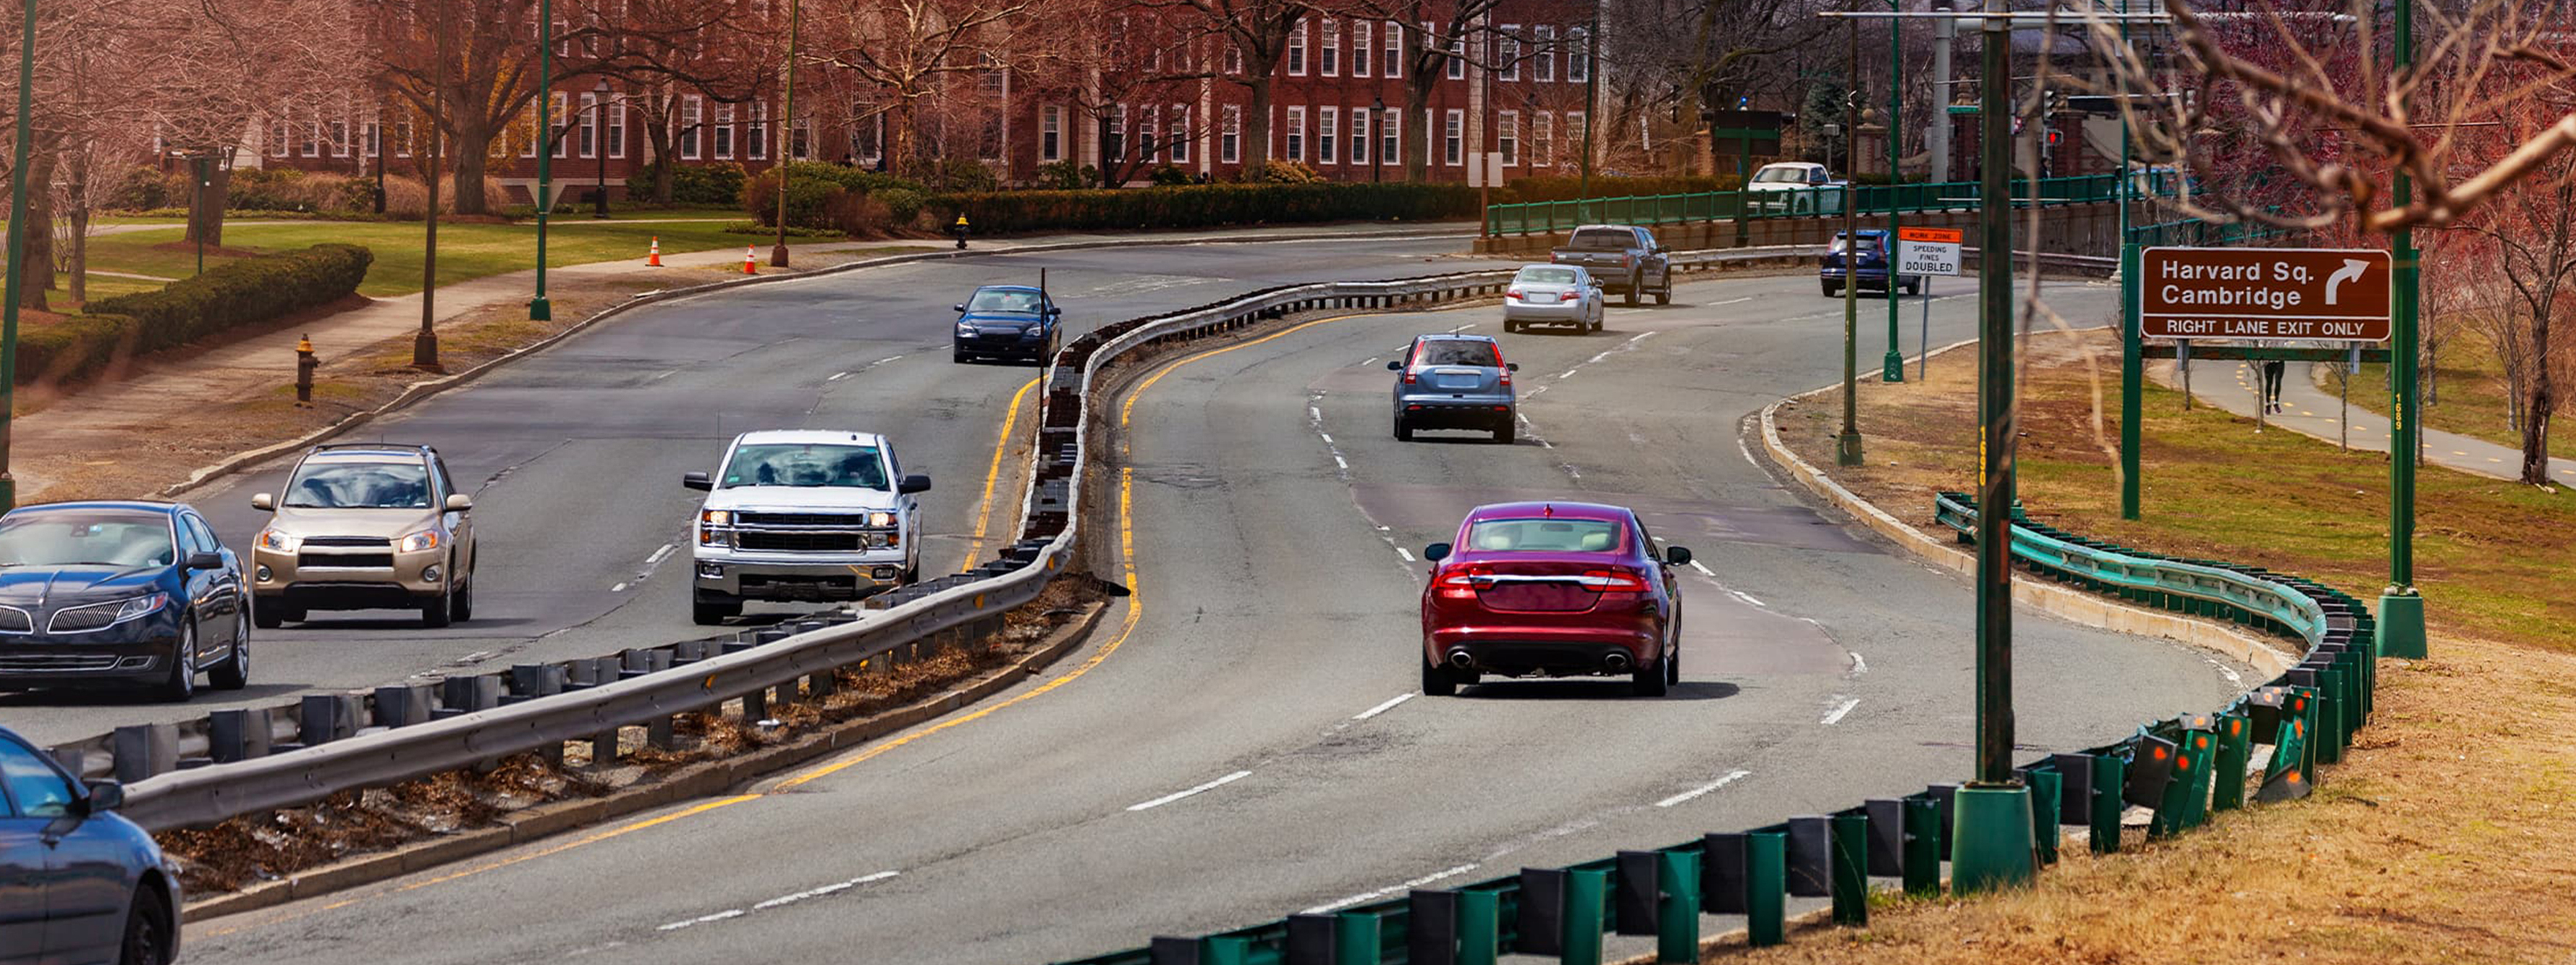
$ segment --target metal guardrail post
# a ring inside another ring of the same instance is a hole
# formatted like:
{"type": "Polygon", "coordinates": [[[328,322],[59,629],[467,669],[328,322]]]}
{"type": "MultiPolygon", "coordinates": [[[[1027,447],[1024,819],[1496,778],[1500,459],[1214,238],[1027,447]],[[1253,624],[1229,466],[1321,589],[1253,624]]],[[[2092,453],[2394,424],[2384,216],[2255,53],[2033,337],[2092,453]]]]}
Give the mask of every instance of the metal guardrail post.
{"type": "Polygon", "coordinates": [[[1868,919],[1868,824],[1865,814],[1841,813],[1831,817],[1832,883],[1832,920],[1838,924],[1865,925],[1868,919]]]}
{"type": "Polygon", "coordinates": [[[1903,887],[1907,894],[1920,896],[1937,894],[1940,890],[1941,842],[1942,824],[1938,803],[1927,797],[1902,797],[1903,849],[1901,860],[1903,887]]]}
{"type": "Polygon", "coordinates": [[[1381,917],[1370,913],[1346,912],[1338,915],[1338,928],[1335,941],[1336,965],[1378,965],[1382,962],[1383,938],[1381,917]]]}
{"type": "Polygon", "coordinates": [[[1785,860],[1786,836],[1780,833],[1754,832],[1746,835],[1747,874],[1746,905],[1748,943],[1756,948],[1781,944],[1785,937],[1785,860]]]}
{"type": "Polygon", "coordinates": [[[2122,789],[2126,782],[2126,761],[2116,754],[2104,753],[2091,756],[2091,810],[2088,824],[2090,849],[2096,854],[2118,853],[2121,844],[2123,803],[2122,789]]]}
{"type": "Polygon", "coordinates": [[[2031,808],[2036,858],[2040,865],[2054,864],[2057,860],[2060,835],[2061,795],[2063,787],[2063,777],[2051,767],[2040,767],[2024,772],[2030,788],[2031,808]]]}
{"type": "Polygon", "coordinates": [[[1566,869],[1559,960],[1564,965],[1600,965],[1603,949],[1605,908],[1610,872],[1603,869],[1566,869]]]}
{"type": "Polygon", "coordinates": [[[2249,718],[2242,713],[2230,712],[2218,716],[2217,747],[2214,756],[2214,777],[2210,807],[2213,812],[2242,808],[2244,801],[2244,789],[2251,748],[2249,718]]]}
{"type": "Polygon", "coordinates": [[[1493,891],[1467,890],[1457,892],[1457,942],[1455,958],[1456,965],[1496,965],[1501,952],[1500,938],[1501,896],[1493,891]]]}

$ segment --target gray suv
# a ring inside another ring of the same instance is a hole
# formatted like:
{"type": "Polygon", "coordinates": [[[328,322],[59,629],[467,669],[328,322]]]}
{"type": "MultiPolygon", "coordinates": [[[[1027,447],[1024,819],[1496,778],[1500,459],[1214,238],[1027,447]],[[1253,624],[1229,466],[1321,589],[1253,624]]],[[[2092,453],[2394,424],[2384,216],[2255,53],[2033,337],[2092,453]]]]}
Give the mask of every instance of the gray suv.
{"type": "Polygon", "coordinates": [[[1401,358],[1388,362],[1388,369],[1400,374],[1393,387],[1393,435],[1409,442],[1415,431],[1425,429],[1461,429],[1491,431],[1496,442],[1510,444],[1516,435],[1516,400],[1511,375],[1519,366],[1504,361],[1498,341],[1486,336],[1451,334],[1418,335],[1401,358]]]}

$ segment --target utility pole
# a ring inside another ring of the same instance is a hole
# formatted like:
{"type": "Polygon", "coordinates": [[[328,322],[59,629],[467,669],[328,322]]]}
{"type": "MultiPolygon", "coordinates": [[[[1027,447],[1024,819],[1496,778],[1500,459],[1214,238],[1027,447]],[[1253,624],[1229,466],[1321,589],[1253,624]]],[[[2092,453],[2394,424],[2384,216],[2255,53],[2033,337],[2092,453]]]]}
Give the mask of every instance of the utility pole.
{"type": "MultiPolygon", "coordinates": [[[[1843,294],[1845,321],[1842,425],[1837,436],[1836,459],[1839,466],[1859,466],[1863,463],[1862,439],[1856,425],[1857,296],[1861,280],[1858,273],[1857,192],[1858,123],[1861,106],[1857,30],[1858,18],[1847,21],[1849,75],[1842,128],[1846,167],[1842,200],[1845,222],[1842,240],[1843,294]]],[[[1894,290],[1891,276],[1888,298],[1893,302],[1894,290]]],[[[1886,261],[1893,267],[1892,255],[1886,261]]]]}
{"type": "Polygon", "coordinates": [[[1603,0],[1594,0],[1590,23],[1587,29],[1585,48],[1585,94],[1580,186],[1577,221],[1589,221],[1590,181],[1594,156],[1594,130],[1596,126],[1597,90],[1597,79],[1600,69],[1597,53],[1601,24],[1600,7],[1603,0]]]}
{"type": "MultiPolygon", "coordinates": [[[[1902,145],[1901,85],[1902,73],[1901,28],[1903,17],[1890,17],[1889,22],[1889,72],[1888,115],[1885,127],[1888,141],[1889,183],[1882,197],[1886,199],[1886,236],[1882,245],[1882,253],[1889,267],[1888,286],[1885,293],[1887,330],[1886,348],[1882,361],[1882,382],[1897,383],[1904,382],[1904,360],[1899,347],[1898,253],[1899,205],[1897,201],[1902,195],[1901,151],[1902,145]]],[[[1887,0],[1891,11],[1901,11],[1901,0],[1887,0]]]]}
{"type": "Polygon", "coordinates": [[[2010,11],[2005,0],[1986,0],[1981,24],[1980,139],[1980,432],[1978,443],[1980,466],[1976,535],[1976,765],[1974,779],[1956,793],[1954,808],[1953,890],[1969,893],[2025,884],[2035,875],[2031,794],[2013,769],[2011,522],[2015,499],[2017,412],[2013,362],[2013,255],[2010,194],[2010,11]]]}
{"type": "Polygon", "coordinates": [[[546,288],[548,222],[550,206],[550,159],[557,143],[551,123],[551,51],[553,40],[551,30],[551,0],[540,0],[538,20],[539,65],[537,139],[538,173],[535,193],[537,214],[535,295],[529,303],[529,319],[536,321],[551,320],[551,313],[546,288]]]}
{"type": "MultiPolygon", "coordinates": [[[[1933,107],[1927,132],[1927,149],[1930,156],[1929,182],[1940,184],[1949,182],[1951,174],[1951,123],[1948,108],[1953,99],[1952,46],[1956,25],[1954,18],[1934,17],[1933,76],[1933,107]]],[[[1935,0],[1933,10],[1946,11],[1950,9],[1949,0],[1935,0]]]]}
{"type": "MultiPolygon", "coordinates": [[[[2412,537],[2414,529],[2415,471],[2421,448],[2417,391],[2420,336],[2418,325],[2420,255],[2413,244],[2411,229],[2401,228],[2394,233],[2392,257],[2394,273],[2389,461],[2391,478],[2389,563],[2390,582],[2380,599],[2376,645],[2380,656],[2420,659],[2428,655],[2422,599],[2412,580],[2412,537]]],[[[2413,65],[2412,32],[2413,0],[2395,0],[2394,56],[2399,77],[2407,76],[2413,65]]],[[[2401,165],[2394,179],[2395,202],[2400,208],[2412,202],[2412,183],[2401,165]]]]}
{"type": "MultiPolygon", "coordinates": [[[[2139,298],[2141,251],[2133,236],[2133,145],[2125,80],[2117,100],[2121,114],[2121,159],[2118,188],[2119,226],[2121,245],[2118,272],[2121,289],[2122,333],[2122,389],[2120,443],[2121,518],[2135,520],[2141,517],[2141,475],[2143,350],[2139,298]]],[[[2126,48],[2129,31],[2129,0],[2121,0],[2120,38],[2126,48]]]]}
{"type": "Polygon", "coordinates": [[[9,471],[11,416],[14,403],[15,354],[20,316],[19,299],[25,280],[25,250],[29,186],[28,169],[30,152],[34,51],[37,32],[37,0],[23,0],[23,29],[14,150],[11,207],[7,230],[5,283],[0,283],[0,300],[6,303],[0,310],[0,511],[16,508],[15,478],[9,471]]]}
{"type": "Polygon", "coordinates": [[[784,135],[775,153],[778,175],[777,240],[771,255],[771,266],[784,268],[790,264],[787,244],[787,188],[793,154],[795,122],[793,112],[796,50],[801,19],[801,0],[790,0],[790,28],[785,69],[784,92],[780,122],[784,135]]]}
{"type": "MultiPolygon", "coordinates": [[[[423,150],[425,182],[427,199],[421,319],[415,338],[413,363],[416,368],[438,370],[438,338],[434,328],[436,289],[437,226],[440,218],[439,165],[444,144],[444,132],[434,109],[426,118],[429,136],[423,150]]],[[[435,20],[423,20],[435,33],[433,44],[437,65],[433,72],[432,92],[426,103],[437,105],[445,99],[449,53],[449,31],[453,29],[452,13],[440,13],[435,20]]]]}

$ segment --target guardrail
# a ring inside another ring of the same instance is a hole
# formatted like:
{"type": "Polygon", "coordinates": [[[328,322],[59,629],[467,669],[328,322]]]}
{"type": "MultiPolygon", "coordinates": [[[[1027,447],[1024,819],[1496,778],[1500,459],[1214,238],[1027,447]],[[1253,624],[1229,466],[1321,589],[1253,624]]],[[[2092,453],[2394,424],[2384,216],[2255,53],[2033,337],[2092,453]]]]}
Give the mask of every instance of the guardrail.
{"type": "MultiPolygon", "coordinates": [[[[1657,224],[1735,219],[1805,218],[1841,214],[1845,188],[1837,186],[1759,191],[1738,190],[1489,205],[1482,230],[1485,235],[1546,233],[1590,223],[1657,224]]],[[[1855,186],[1853,200],[1861,214],[1908,213],[1973,210],[1981,206],[1982,183],[1973,180],[1935,183],[1855,186]]],[[[2039,180],[2039,205],[2043,207],[2119,201],[2119,176],[2104,174],[2039,180]]],[[[2175,189],[2168,176],[2140,176],[2136,198],[2167,196],[2175,189]]],[[[2009,193],[2014,207],[2030,207],[2030,181],[2014,178],[2009,193]]]]}
{"type": "MultiPolygon", "coordinates": [[[[1851,808],[1553,869],[1534,869],[1448,889],[1425,889],[1335,912],[1307,913],[1199,937],[1155,937],[1149,945],[1060,965],[1393,965],[1491,965],[1504,953],[1550,956],[1561,962],[1598,965],[1607,935],[1653,936],[1659,962],[1698,962],[1704,915],[1740,916],[1755,947],[1782,943],[1790,898],[1826,898],[1835,924],[1866,924],[1872,878],[1914,894],[1938,894],[1952,844],[1951,807],[1958,784],[1939,784],[1902,797],[1871,799],[1851,808]]],[[[2218,711],[2149,722],[2125,740],[2075,753],[2049,755],[2019,768],[2032,790],[2036,859],[2053,864],[2067,824],[2086,827],[2085,845],[2097,853],[2117,852],[2127,818],[2142,809],[2149,838],[2172,836],[2203,824],[2212,812],[2239,808],[2257,802],[2302,798],[2312,790],[2317,764],[2337,762],[2373,709],[2372,620],[2358,600],[2311,581],[2213,561],[2174,559],[2084,538],[2032,522],[2015,507],[2014,557],[2035,574],[2139,602],[2235,622],[2300,641],[2307,649],[2302,663],[2218,711]]],[[[1972,540],[1977,530],[1974,500],[1943,492],[1935,504],[1939,520],[1972,540]]]]}
{"type": "MultiPolygon", "coordinates": [[[[220,710],[189,724],[140,725],[54,748],[77,773],[115,775],[129,783],[122,813],[153,831],[210,824],[241,814],[308,803],[342,790],[384,785],[526,752],[559,755],[565,742],[590,742],[595,763],[614,759],[624,728],[642,728],[647,745],[670,746],[675,715],[715,710],[738,698],[747,721],[764,718],[769,704],[828,696],[845,668],[880,672],[982,633],[1073,566],[1097,364],[1149,345],[1222,334],[1261,320],[1319,308],[1402,308],[1501,293],[1513,271],[1498,269],[1369,282],[1331,282],[1281,286],[1181,311],[1105,325],[1072,340],[1050,364],[1022,508],[1019,540],[976,569],[871,597],[863,611],[813,614],[783,624],[556,664],[525,664],[500,672],[344,694],[318,694],[270,707],[220,710]]],[[[1675,265],[1686,270],[1820,255],[1818,246],[1676,252],[1675,265]]]]}

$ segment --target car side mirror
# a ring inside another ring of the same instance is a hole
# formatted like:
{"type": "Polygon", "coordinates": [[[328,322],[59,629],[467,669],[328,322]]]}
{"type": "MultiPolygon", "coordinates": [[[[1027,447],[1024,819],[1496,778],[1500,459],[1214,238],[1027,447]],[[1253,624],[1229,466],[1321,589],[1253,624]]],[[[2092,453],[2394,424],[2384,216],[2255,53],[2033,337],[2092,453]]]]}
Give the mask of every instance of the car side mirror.
{"type": "Polygon", "coordinates": [[[1444,542],[1427,544],[1421,555],[1426,561],[1437,562],[1451,555],[1452,549],[1452,544],[1444,542]]]}
{"type": "Polygon", "coordinates": [[[1676,546],[1670,546],[1665,550],[1664,559],[1669,565],[1680,566],[1689,565],[1693,558],[1691,551],[1684,547],[1676,546]]]}
{"type": "Polygon", "coordinates": [[[962,303],[958,303],[953,306],[953,311],[962,314],[966,311],[966,306],[962,303]]]}
{"type": "Polygon", "coordinates": [[[711,491],[713,487],[709,474],[704,472],[686,472],[683,478],[683,484],[685,488],[704,491],[711,491]]]}
{"type": "Polygon", "coordinates": [[[185,561],[187,569],[195,571],[220,570],[226,565],[221,554],[213,552],[196,552],[188,555],[185,561]]]}
{"type": "Polygon", "coordinates": [[[1051,307],[1047,309],[1047,315],[1051,317],[1060,317],[1063,313],[1062,307],[1051,307]]]}
{"type": "Polygon", "coordinates": [[[91,814],[98,814],[121,808],[125,801],[125,794],[120,783],[110,780],[101,780],[88,783],[85,800],[87,812],[91,814]]]}
{"type": "Polygon", "coordinates": [[[473,502],[471,496],[464,494],[450,494],[444,502],[445,510],[453,512],[463,512],[470,511],[473,507],[473,502]]]}
{"type": "Polygon", "coordinates": [[[1515,372],[1520,371],[1520,366],[1516,363],[1506,363],[1505,367],[1506,371],[1515,372]]]}
{"type": "Polygon", "coordinates": [[[899,494],[911,494],[929,491],[932,489],[932,482],[929,476],[918,474],[905,475],[900,481],[898,488],[899,494]]]}
{"type": "Polygon", "coordinates": [[[253,509],[261,511],[275,511],[275,501],[272,493],[256,493],[249,501],[253,509]]]}
{"type": "Polygon", "coordinates": [[[1390,371],[1401,371],[1404,363],[1400,360],[1390,360],[1385,367],[1390,371]]]}

